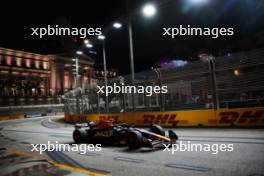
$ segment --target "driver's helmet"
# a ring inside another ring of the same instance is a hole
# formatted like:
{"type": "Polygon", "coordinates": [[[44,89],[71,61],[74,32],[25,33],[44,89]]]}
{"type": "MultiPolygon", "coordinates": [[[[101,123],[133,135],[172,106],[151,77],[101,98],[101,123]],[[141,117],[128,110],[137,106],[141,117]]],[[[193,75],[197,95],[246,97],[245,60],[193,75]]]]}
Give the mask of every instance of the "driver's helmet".
{"type": "Polygon", "coordinates": [[[113,122],[109,120],[100,120],[97,125],[97,126],[102,127],[112,127],[113,126],[113,122]]]}

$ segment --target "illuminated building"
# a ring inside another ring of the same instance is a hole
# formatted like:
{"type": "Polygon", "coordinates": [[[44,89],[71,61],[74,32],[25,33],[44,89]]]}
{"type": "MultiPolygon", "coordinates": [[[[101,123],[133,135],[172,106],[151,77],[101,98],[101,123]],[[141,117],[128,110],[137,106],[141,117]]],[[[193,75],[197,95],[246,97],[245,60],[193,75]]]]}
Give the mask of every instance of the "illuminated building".
{"type": "MultiPolygon", "coordinates": [[[[75,77],[72,70],[74,64],[72,60],[77,55],[68,53],[55,55],[43,55],[27,52],[3,48],[0,48],[0,103],[6,105],[6,100],[16,102],[12,104],[24,104],[23,102],[17,103],[17,101],[27,101],[27,99],[37,98],[42,99],[56,97],[75,87],[75,77]]],[[[78,56],[79,62],[79,72],[80,76],[79,78],[80,86],[83,87],[89,86],[94,80],[92,77],[93,70],[94,60],[88,56],[82,55],[78,56]]]]}

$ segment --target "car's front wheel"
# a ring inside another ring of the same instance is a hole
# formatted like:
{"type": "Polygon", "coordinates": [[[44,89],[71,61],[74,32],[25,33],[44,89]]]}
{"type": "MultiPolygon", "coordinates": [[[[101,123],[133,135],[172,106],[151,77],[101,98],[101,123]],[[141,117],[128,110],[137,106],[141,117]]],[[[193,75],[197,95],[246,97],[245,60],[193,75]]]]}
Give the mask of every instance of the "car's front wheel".
{"type": "Polygon", "coordinates": [[[88,132],[90,130],[79,128],[81,129],[75,129],[73,133],[73,138],[75,142],[76,143],[89,143],[89,139],[88,132]]]}
{"type": "Polygon", "coordinates": [[[131,149],[138,149],[142,147],[143,138],[141,133],[138,131],[134,130],[129,132],[128,131],[127,144],[128,142],[128,147],[131,149]]]}

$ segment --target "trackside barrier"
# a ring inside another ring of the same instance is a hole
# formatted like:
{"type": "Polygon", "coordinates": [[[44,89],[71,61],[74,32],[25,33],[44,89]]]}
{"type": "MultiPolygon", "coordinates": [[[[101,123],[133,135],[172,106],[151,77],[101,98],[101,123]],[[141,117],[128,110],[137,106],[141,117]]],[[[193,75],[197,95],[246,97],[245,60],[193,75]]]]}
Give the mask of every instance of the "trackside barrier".
{"type": "Polygon", "coordinates": [[[5,120],[11,120],[20,119],[24,119],[24,115],[20,114],[21,115],[0,115],[0,121],[5,120]]]}
{"type": "Polygon", "coordinates": [[[206,110],[180,111],[158,112],[134,112],[124,113],[102,114],[78,115],[65,115],[65,121],[73,123],[77,122],[98,121],[101,119],[105,119],[112,120],[118,122],[123,122],[136,125],[143,126],[148,126],[155,123],[161,125],[165,127],[170,127],[183,126],[190,127],[194,126],[223,127],[233,126],[246,127],[252,126],[259,127],[264,127],[264,108],[262,107],[260,108],[246,108],[236,109],[206,110]]]}

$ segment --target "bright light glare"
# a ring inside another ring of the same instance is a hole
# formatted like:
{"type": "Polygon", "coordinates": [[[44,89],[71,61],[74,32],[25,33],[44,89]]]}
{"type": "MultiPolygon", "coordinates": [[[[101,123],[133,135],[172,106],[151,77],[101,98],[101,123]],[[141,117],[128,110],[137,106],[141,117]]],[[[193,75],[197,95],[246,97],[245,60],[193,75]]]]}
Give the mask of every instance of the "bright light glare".
{"type": "Polygon", "coordinates": [[[156,14],[156,7],[152,4],[148,4],[144,6],[142,10],[143,14],[147,17],[150,17],[156,14]]]}
{"type": "Polygon", "coordinates": [[[100,35],[99,34],[98,39],[103,40],[105,39],[105,36],[104,35],[100,35]]]}
{"type": "Polygon", "coordinates": [[[235,76],[239,76],[240,74],[239,70],[234,70],[234,74],[235,76]]]}
{"type": "Polygon", "coordinates": [[[118,22],[115,22],[113,25],[113,27],[118,29],[122,27],[122,24],[118,22]]]}
{"type": "Polygon", "coordinates": [[[203,4],[208,2],[210,0],[188,0],[189,3],[195,5],[203,4]]]}
{"type": "Polygon", "coordinates": [[[88,38],[87,40],[86,38],[84,41],[84,44],[88,44],[89,42],[88,38]]]}
{"type": "Polygon", "coordinates": [[[93,46],[93,45],[89,43],[87,44],[86,45],[87,48],[92,48],[93,46]]]}
{"type": "Polygon", "coordinates": [[[76,51],[76,54],[81,55],[84,53],[81,51],[76,51]]]}

